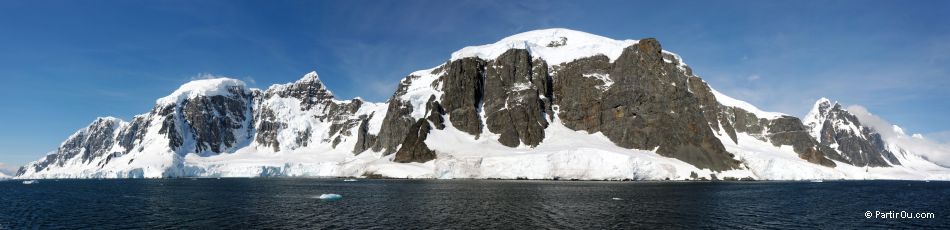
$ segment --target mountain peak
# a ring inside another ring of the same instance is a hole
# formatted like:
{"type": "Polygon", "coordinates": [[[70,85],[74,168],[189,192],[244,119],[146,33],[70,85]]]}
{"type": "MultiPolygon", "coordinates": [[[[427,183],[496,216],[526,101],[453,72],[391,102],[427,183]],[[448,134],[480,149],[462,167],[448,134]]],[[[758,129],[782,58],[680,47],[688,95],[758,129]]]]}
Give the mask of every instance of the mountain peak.
{"type": "Polygon", "coordinates": [[[157,104],[173,104],[178,103],[186,99],[201,96],[229,95],[232,88],[239,88],[242,90],[246,90],[246,86],[244,82],[239,80],[228,78],[215,78],[211,79],[207,79],[195,80],[182,85],[171,94],[156,101],[157,104]]]}
{"type": "MultiPolygon", "coordinates": [[[[543,41],[559,41],[563,38],[578,40],[609,42],[615,42],[616,40],[609,38],[585,32],[563,28],[550,28],[548,29],[541,29],[523,32],[503,38],[501,41],[513,41],[517,42],[524,41],[536,42],[543,41]]],[[[553,46],[557,44],[552,44],[553,46]]],[[[551,44],[549,43],[544,45],[551,44]]]]}
{"type": "Polygon", "coordinates": [[[104,117],[97,117],[95,122],[108,121],[119,123],[124,121],[123,120],[115,117],[110,116],[106,116],[104,117]]]}
{"type": "MultiPolygon", "coordinates": [[[[887,142],[864,126],[848,110],[825,97],[818,100],[806,128],[799,119],[780,113],[763,111],[753,105],[718,92],[689,70],[679,56],[663,50],[657,39],[619,40],[567,29],[557,28],[524,32],[506,37],[492,44],[466,47],[451,55],[453,59],[464,58],[406,76],[386,103],[366,103],[358,98],[348,101],[337,100],[313,70],[297,76],[294,82],[272,85],[264,91],[246,88],[245,82],[227,78],[196,80],[182,85],[147,113],[133,117],[128,123],[114,118],[99,118],[73,135],[45,157],[24,166],[17,173],[19,178],[70,177],[312,176],[348,176],[371,175],[400,178],[473,178],[590,179],[696,179],[729,170],[728,176],[775,180],[818,178],[855,179],[879,177],[893,171],[862,171],[850,166],[897,166],[900,162],[886,147],[909,138],[887,142]],[[512,171],[511,165],[543,166],[512,171]],[[604,90],[616,81],[617,90],[604,90]],[[470,164],[485,161],[493,164],[470,164]],[[572,167],[542,167],[549,165],[572,167]]],[[[888,124],[886,133],[895,133],[888,124]]]]}
{"type": "Polygon", "coordinates": [[[823,97],[821,97],[816,101],[814,107],[813,105],[813,110],[817,108],[822,110],[826,110],[830,108],[836,108],[843,109],[837,101],[831,101],[830,99],[823,97]]]}
{"type": "Polygon", "coordinates": [[[316,81],[319,82],[320,80],[319,76],[316,71],[310,71],[297,81],[297,83],[306,82],[312,82],[316,81]]]}
{"type": "Polygon", "coordinates": [[[450,59],[455,60],[470,57],[477,57],[488,60],[494,59],[510,49],[524,49],[529,51],[533,57],[543,59],[551,65],[555,65],[581,58],[604,54],[612,61],[619,57],[624,48],[637,44],[639,40],[617,40],[584,32],[561,28],[553,28],[529,31],[506,37],[492,44],[466,47],[453,53],[450,59]]]}
{"type": "MultiPolygon", "coordinates": [[[[832,108],[837,108],[841,109],[838,102],[833,102],[829,99],[824,97],[820,97],[814,104],[812,108],[809,112],[805,117],[804,122],[807,125],[818,122],[824,119],[832,108]]],[[[821,125],[819,124],[812,124],[815,125],[821,125]]]]}
{"type": "Polygon", "coordinates": [[[894,132],[901,136],[906,136],[906,134],[902,128],[897,125],[892,125],[892,128],[894,132]]]}
{"type": "Polygon", "coordinates": [[[822,97],[818,99],[815,104],[818,105],[826,105],[826,104],[830,105],[831,101],[828,98],[822,97]]]}
{"type": "Polygon", "coordinates": [[[826,119],[828,111],[832,107],[832,103],[830,99],[824,97],[820,97],[814,104],[812,108],[807,115],[803,118],[803,124],[810,127],[812,130],[812,136],[817,137],[821,128],[822,122],[826,119]]]}

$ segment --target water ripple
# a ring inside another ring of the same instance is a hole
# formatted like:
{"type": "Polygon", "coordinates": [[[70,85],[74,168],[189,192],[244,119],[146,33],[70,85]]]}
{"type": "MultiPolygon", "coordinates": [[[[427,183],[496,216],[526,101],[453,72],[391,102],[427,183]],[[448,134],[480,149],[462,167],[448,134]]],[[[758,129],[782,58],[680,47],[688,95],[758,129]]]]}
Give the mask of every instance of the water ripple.
{"type": "Polygon", "coordinates": [[[848,228],[865,227],[888,228],[950,228],[950,182],[868,181],[809,183],[782,182],[704,183],[652,182],[485,181],[481,180],[363,180],[352,182],[330,179],[262,179],[237,179],[89,180],[63,180],[24,185],[16,181],[0,181],[0,229],[37,228],[41,229],[82,228],[106,229],[127,228],[170,229],[190,228],[369,229],[562,229],[701,228],[756,229],[767,228],[848,228]],[[936,219],[896,220],[867,219],[862,215],[867,210],[929,212],[937,213],[936,219]],[[343,198],[336,201],[326,201],[313,198],[328,193],[342,194],[343,198]]]}

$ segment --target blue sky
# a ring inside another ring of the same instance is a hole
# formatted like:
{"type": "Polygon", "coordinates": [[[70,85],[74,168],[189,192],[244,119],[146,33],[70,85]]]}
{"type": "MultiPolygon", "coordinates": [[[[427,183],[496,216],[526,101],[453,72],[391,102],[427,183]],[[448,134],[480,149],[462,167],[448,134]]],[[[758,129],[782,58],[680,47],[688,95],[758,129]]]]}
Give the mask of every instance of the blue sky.
{"type": "Polygon", "coordinates": [[[950,71],[950,1],[812,1],[674,1],[667,3],[624,1],[238,1],[39,1],[0,1],[0,121],[0,160],[9,167],[35,160],[98,116],[114,116],[125,119],[149,110],[156,99],[168,94],[181,84],[205,74],[221,75],[244,80],[255,88],[293,81],[315,69],[331,90],[341,98],[361,97],[375,101],[385,101],[401,78],[414,70],[430,68],[445,61],[452,52],[465,46],[492,43],[511,34],[540,28],[563,27],[620,39],[658,38],[664,48],[680,54],[695,72],[723,93],[751,102],[764,109],[802,116],[821,95],[848,105],[857,104],[909,131],[945,142],[950,139],[950,71]]]}

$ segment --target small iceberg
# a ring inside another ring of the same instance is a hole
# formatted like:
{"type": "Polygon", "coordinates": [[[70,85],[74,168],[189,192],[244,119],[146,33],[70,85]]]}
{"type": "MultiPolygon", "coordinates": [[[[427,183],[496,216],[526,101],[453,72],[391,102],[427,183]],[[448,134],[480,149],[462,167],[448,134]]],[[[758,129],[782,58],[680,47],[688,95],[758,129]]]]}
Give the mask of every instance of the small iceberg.
{"type": "Polygon", "coordinates": [[[35,180],[25,180],[27,181],[22,181],[22,184],[28,185],[37,183],[39,181],[35,180]]]}
{"type": "Polygon", "coordinates": [[[355,182],[359,180],[356,179],[346,179],[342,181],[346,182],[355,182]]]}
{"type": "Polygon", "coordinates": [[[617,201],[624,200],[622,198],[621,198],[614,197],[610,199],[617,201]]]}
{"type": "Polygon", "coordinates": [[[809,182],[818,183],[823,182],[823,180],[821,179],[815,179],[817,180],[812,180],[809,182]]]}
{"type": "Polygon", "coordinates": [[[319,196],[318,199],[324,200],[331,201],[342,199],[342,195],[336,194],[323,194],[319,196]]]}

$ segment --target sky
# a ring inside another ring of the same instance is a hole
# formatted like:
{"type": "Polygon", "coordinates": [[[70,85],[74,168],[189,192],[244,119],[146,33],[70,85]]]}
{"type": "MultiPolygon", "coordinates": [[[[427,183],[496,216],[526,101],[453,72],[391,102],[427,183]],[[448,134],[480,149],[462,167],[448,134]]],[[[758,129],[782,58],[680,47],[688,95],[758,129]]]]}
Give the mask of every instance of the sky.
{"type": "Polygon", "coordinates": [[[544,28],[567,28],[619,39],[657,38],[665,49],[680,54],[696,73],[717,90],[765,109],[803,117],[820,96],[848,105],[858,105],[912,133],[920,133],[942,143],[950,142],[950,22],[950,1],[809,1],[389,1],[385,0],[327,1],[122,1],[118,0],[62,1],[37,0],[33,1],[0,1],[0,122],[0,167],[10,169],[36,159],[53,150],[71,134],[101,116],[113,116],[127,120],[152,108],[154,102],[189,81],[209,75],[232,77],[258,88],[295,81],[310,71],[317,71],[326,85],[342,100],[358,96],[371,101],[386,101],[402,77],[415,70],[431,68],[447,60],[452,52],[467,46],[489,44],[515,33],[544,28]]]}

